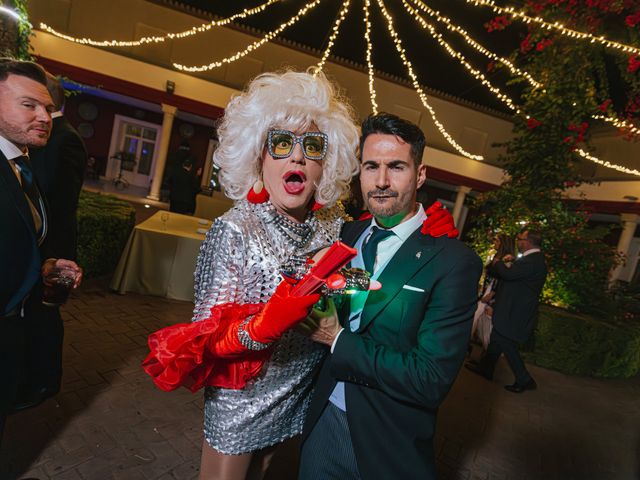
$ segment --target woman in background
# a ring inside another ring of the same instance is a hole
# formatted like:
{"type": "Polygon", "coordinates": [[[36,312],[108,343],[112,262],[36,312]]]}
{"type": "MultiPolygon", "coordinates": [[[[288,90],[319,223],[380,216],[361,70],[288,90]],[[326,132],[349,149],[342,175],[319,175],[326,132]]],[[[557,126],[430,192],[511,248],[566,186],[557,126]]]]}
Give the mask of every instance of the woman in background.
{"type": "Polygon", "coordinates": [[[501,233],[494,236],[493,247],[495,253],[489,260],[485,267],[483,284],[477,309],[474,318],[472,329],[472,339],[479,340],[485,352],[488,345],[492,327],[491,318],[492,312],[493,298],[495,295],[498,279],[489,273],[487,267],[492,264],[495,260],[502,260],[509,263],[509,257],[513,260],[516,250],[514,239],[505,234],[501,233]]]}

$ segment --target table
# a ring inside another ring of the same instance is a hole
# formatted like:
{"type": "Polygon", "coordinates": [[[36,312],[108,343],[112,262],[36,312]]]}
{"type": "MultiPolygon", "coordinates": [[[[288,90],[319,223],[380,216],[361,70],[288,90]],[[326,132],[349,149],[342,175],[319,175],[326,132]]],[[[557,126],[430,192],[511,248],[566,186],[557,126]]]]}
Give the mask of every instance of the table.
{"type": "Polygon", "coordinates": [[[122,294],[129,292],[160,296],[173,299],[193,301],[194,295],[194,274],[197,256],[206,231],[212,225],[209,220],[160,210],[145,221],[136,226],[130,236],[122,254],[111,283],[111,288],[122,294]]]}

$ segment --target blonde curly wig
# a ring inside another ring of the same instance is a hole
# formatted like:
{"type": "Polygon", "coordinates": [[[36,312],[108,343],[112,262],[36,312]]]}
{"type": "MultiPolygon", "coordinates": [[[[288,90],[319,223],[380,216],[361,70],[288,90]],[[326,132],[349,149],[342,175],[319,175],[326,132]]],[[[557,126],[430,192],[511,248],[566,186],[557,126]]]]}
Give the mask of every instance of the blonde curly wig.
{"type": "Polygon", "coordinates": [[[308,128],[313,123],[329,137],[327,153],[323,162],[323,173],[315,192],[315,200],[322,204],[331,205],[348,191],[351,178],[358,172],[359,164],[356,154],[360,134],[354,123],[353,109],[323,73],[286,71],[282,73],[264,73],[252,80],[244,92],[232,99],[228,105],[221,123],[218,128],[219,145],[213,156],[215,164],[220,168],[219,178],[227,196],[235,200],[244,198],[254,183],[260,178],[263,150],[269,129],[278,128],[294,131],[308,128]]]}

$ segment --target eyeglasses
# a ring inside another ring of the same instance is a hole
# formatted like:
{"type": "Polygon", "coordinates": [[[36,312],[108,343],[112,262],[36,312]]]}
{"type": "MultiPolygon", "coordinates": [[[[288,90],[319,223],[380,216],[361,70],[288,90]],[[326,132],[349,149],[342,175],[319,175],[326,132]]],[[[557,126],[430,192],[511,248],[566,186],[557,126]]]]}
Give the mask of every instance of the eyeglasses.
{"type": "Polygon", "coordinates": [[[289,157],[292,153],[297,143],[300,143],[303,155],[307,160],[319,161],[323,160],[326,154],[328,146],[328,137],[325,133],[319,132],[307,132],[299,136],[288,130],[271,130],[268,132],[267,147],[268,153],[275,159],[281,159],[289,157]]]}

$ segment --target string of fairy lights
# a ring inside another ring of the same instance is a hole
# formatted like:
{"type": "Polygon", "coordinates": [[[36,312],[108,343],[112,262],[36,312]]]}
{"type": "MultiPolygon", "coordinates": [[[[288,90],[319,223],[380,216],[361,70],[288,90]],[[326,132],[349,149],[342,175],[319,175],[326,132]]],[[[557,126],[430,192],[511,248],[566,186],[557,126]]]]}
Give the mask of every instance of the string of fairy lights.
{"type": "MultiPolygon", "coordinates": [[[[512,75],[524,78],[534,88],[540,88],[544,93],[544,85],[523,69],[517,67],[508,59],[496,54],[472,38],[468,32],[450,18],[433,9],[422,0],[401,0],[405,10],[451,57],[456,59],[470,75],[480,82],[500,101],[515,113],[530,118],[517,105],[515,101],[493,84],[482,71],[472,65],[463,54],[446,41],[435,25],[427,20],[423,15],[428,16],[449,31],[461,36],[470,47],[493,61],[506,67],[512,75]]],[[[130,47],[193,36],[264,11],[270,6],[283,0],[269,0],[257,6],[250,8],[224,19],[208,22],[181,32],[145,37],[133,41],[107,40],[98,41],[87,38],[78,38],[58,32],[44,23],[39,25],[42,30],[71,42],[102,47],[130,47]]],[[[499,6],[492,0],[464,0],[470,5],[490,8],[495,13],[529,24],[535,24],[544,29],[556,32],[571,38],[601,45],[625,54],[640,54],[640,48],[569,28],[558,22],[551,23],[540,17],[533,17],[514,7],[499,6]]],[[[382,0],[375,0],[386,22],[388,32],[411,81],[413,87],[436,127],[451,146],[463,156],[482,161],[482,156],[469,153],[453,139],[437,116],[419,82],[400,37],[394,26],[393,19],[382,0]]],[[[293,17],[251,44],[224,58],[204,65],[190,66],[174,63],[176,69],[187,72],[201,72],[214,69],[239,60],[272,40],[297,22],[323,0],[314,0],[304,4],[293,17]]],[[[363,5],[369,94],[373,112],[377,114],[378,108],[374,79],[375,68],[372,54],[374,46],[371,37],[371,23],[370,16],[371,0],[364,0],[363,5]]],[[[316,72],[324,68],[339,35],[341,25],[348,14],[351,0],[346,0],[342,3],[321,59],[316,66],[316,72]]],[[[640,135],[640,128],[629,122],[604,113],[591,118],[608,123],[632,135],[640,135]]],[[[585,159],[622,172],[640,176],[640,172],[602,160],[577,147],[575,153],[585,159]]]]}
{"type": "Polygon", "coordinates": [[[597,43],[609,48],[615,49],[628,54],[640,54],[640,48],[610,40],[602,36],[598,36],[568,28],[563,25],[559,22],[550,23],[539,17],[532,17],[521,11],[517,11],[515,7],[501,7],[495,4],[494,0],[466,0],[466,2],[475,6],[485,6],[490,8],[497,14],[510,16],[528,24],[534,23],[547,30],[554,30],[566,36],[576,39],[583,40],[587,40],[592,43],[597,43]]]}
{"type": "Polygon", "coordinates": [[[215,27],[219,27],[227,25],[236,20],[242,19],[263,11],[272,4],[280,2],[282,0],[268,0],[268,1],[256,7],[245,9],[241,12],[224,19],[208,22],[181,32],[173,33],[169,33],[159,36],[148,36],[132,41],[108,40],[98,41],[87,38],[77,38],[58,32],[51,27],[44,23],[40,23],[40,29],[58,37],[76,43],[100,47],[129,47],[138,46],[151,43],[159,43],[174,39],[180,39],[206,32],[215,27]]]}
{"type": "Polygon", "coordinates": [[[482,84],[486,86],[495,96],[517,114],[521,114],[521,110],[516,106],[514,101],[509,96],[505,94],[497,87],[492,84],[482,72],[471,65],[463,54],[456,50],[448,43],[444,39],[441,34],[437,32],[434,26],[426,21],[423,17],[404,0],[401,1],[407,10],[423,28],[429,30],[431,36],[449,55],[458,60],[461,65],[475,78],[482,84]]]}
{"type": "Polygon", "coordinates": [[[398,35],[393,25],[393,20],[391,16],[388,12],[382,0],[377,0],[378,5],[387,22],[388,29],[397,51],[412,81],[414,87],[423,105],[429,113],[436,127],[451,146],[464,156],[474,160],[484,160],[483,156],[473,154],[467,151],[455,141],[451,135],[447,132],[444,126],[438,119],[433,108],[429,103],[426,95],[422,89],[415,74],[411,63],[408,59],[401,40],[398,35]]]}
{"type": "MultiPolygon", "coordinates": [[[[441,23],[449,30],[459,34],[467,44],[488,58],[505,66],[515,76],[519,76],[525,78],[533,88],[539,88],[543,85],[537,81],[527,72],[518,68],[509,60],[492,52],[472,38],[467,31],[455,23],[449,18],[434,10],[420,0],[411,0],[415,7],[441,23]]],[[[407,5],[406,1],[402,0],[405,5],[407,5]]]]}
{"type": "Polygon", "coordinates": [[[277,28],[269,32],[259,40],[252,43],[243,50],[239,51],[232,55],[206,65],[196,66],[187,66],[173,62],[174,67],[179,70],[189,72],[201,72],[211,70],[238,60],[272,40],[284,30],[298,22],[309,11],[318,5],[321,0],[315,0],[306,4],[292,17],[288,21],[283,23],[277,28]]]}
{"type": "Polygon", "coordinates": [[[332,29],[332,33],[328,41],[327,46],[322,56],[320,61],[316,67],[316,71],[322,71],[331,52],[336,39],[339,34],[339,30],[341,25],[343,21],[347,16],[350,5],[350,0],[345,0],[342,5],[341,9],[332,29]]]}
{"type": "Polygon", "coordinates": [[[372,54],[371,27],[369,16],[370,12],[370,0],[365,0],[363,5],[364,13],[365,34],[364,36],[366,43],[366,58],[368,73],[368,85],[370,96],[370,100],[372,107],[373,114],[378,114],[378,106],[376,100],[376,93],[374,83],[374,69],[372,59],[372,54]]]}

